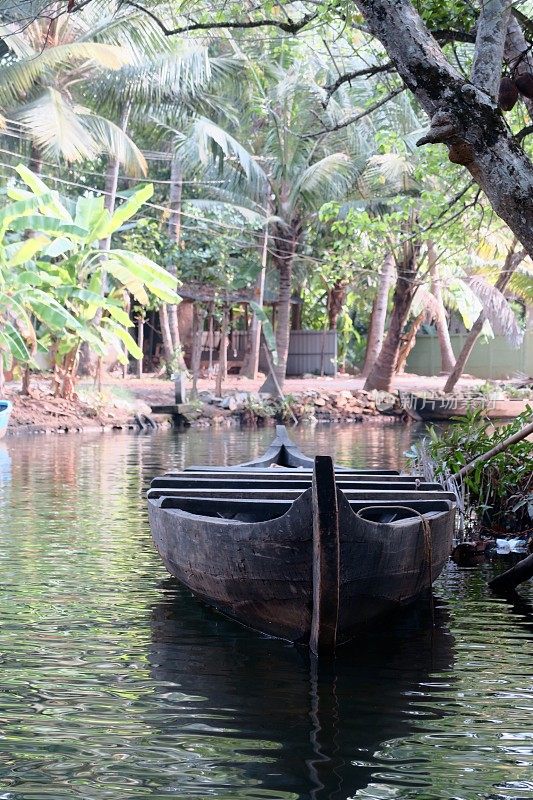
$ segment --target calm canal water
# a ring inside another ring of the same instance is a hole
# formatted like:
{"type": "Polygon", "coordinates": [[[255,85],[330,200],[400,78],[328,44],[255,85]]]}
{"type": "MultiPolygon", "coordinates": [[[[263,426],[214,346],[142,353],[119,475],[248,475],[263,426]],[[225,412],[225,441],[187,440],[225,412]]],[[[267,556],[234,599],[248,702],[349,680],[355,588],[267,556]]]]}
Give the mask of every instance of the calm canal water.
{"type": "MultiPolygon", "coordinates": [[[[254,634],[204,608],[167,576],[151,544],[143,495],[152,475],[198,462],[231,463],[260,454],[272,431],[196,431],[183,434],[123,435],[11,438],[0,448],[0,662],[0,800],[152,800],[167,798],[219,798],[223,800],[375,799],[455,800],[533,798],[533,587],[521,588],[521,600],[513,603],[491,597],[485,586],[491,567],[468,570],[450,565],[436,587],[436,629],[431,633],[424,606],[394,627],[340,651],[334,669],[316,675],[305,654],[285,643],[254,634]]],[[[395,466],[416,432],[411,428],[367,427],[300,429],[293,436],[309,452],[332,452],[341,464],[395,466]]]]}

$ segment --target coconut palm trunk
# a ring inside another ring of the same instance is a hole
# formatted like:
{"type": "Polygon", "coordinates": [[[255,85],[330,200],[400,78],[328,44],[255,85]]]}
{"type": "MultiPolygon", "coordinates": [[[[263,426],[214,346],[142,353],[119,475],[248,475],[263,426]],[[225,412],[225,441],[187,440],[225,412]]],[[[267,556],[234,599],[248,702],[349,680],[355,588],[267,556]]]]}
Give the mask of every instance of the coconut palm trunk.
{"type": "Polygon", "coordinates": [[[429,269],[432,282],[432,293],[436,301],[435,317],[435,321],[440,350],[441,360],[441,371],[445,373],[450,373],[453,371],[456,361],[453,351],[448,326],[446,312],[442,296],[442,284],[438,268],[436,248],[433,241],[428,241],[427,245],[429,269]]]}
{"type": "MultiPolygon", "coordinates": [[[[174,244],[179,244],[181,233],[182,174],[181,165],[177,155],[173,155],[171,165],[169,207],[170,211],[168,226],[169,237],[174,244]]],[[[167,311],[173,354],[172,358],[176,368],[182,371],[186,370],[181,343],[178,319],[178,310],[176,304],[168,304],[167,311]]],[[[173,261],[167,268],[170,273],[177,278],[177,264],[173,261]]]]}
{"type": "MultiPolygon", "coordinates": [[[[276,339],[277,363],[273,367],[280,389],[283,389],[286,373],[290,339],[291,312],[290,314],[293,264],[298,237],[298,229],[295,223],[290,229],[277,225],[272,239],[273,253],[273,262],[278,272],[279,285],[276,327],[276,339]]],[[[275,383],[269,374],[261,389],[264,393],[276,393],[275,383]]]]}
{"type": "Polygon", "coordinates": [[[402,333],[406,323],[417,288],[416,277],[417,279],[419,244],[407,237],[408,231],[406,230],[406,240],[404,244],[401,262],[397,264],[397,277],[393,300],[393,307],[389,326],[382,349],[365,382],[364,389],[368,391],[375,390],[390,391],[394,374],[397,367],[401,343],[402,333]]]}
{"type": "MultiPolygon", "coordinates": [[[[108,161],[105,178],[105,188],[104,205],[112,214],[115,208],[120,166],[120,160],[115,156],[109,156],[108,161]]],[[[132,108],[132,104],[128,101],[123,106],[120,118],[120,129],[126,134],[132,108]]],[[[100,241],[99,248],[104,251],[109,251],[111,243],[111,235],[100,241]]]]}
{"type": "Polygon", "coordinates": [[[372,309],[364,364],[362,372],[362,376],[367,378],[379,355],[382,347],[385,331],[385,325],[387,313],[389,291],[392,283],[394,270],[394,259],[392,253],[387,253],[384,258],[380,276],[377,294],[374,300],[372,309]]]}

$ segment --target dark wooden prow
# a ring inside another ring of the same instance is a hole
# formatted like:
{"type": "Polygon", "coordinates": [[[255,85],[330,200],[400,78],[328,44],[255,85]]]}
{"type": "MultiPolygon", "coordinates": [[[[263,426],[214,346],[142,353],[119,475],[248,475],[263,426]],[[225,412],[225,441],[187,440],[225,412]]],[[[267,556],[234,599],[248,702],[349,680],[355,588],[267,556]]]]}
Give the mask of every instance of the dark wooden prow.
{"type": "Polygon", "coordinates": [[[311,651],[318,656],[329,656],[333,654],[336,644],[339,608],[339,584],[340,560],[338,504],[333,460],[328,456],[317,456],[315,460],[312,487],[313,501],[313,607],[310,642],[311,651]]]}

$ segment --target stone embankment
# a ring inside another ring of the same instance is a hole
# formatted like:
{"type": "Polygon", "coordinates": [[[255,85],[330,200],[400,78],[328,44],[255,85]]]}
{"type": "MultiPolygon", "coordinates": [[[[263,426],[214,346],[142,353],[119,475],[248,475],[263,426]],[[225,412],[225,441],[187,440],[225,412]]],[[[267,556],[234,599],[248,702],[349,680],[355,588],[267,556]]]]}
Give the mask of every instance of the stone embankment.
{"type": "Polygon", "coordinates": [[[391,421],[403,418],[404,412],[392,398],[390,402],[383,402],[383,393],[376,394],[358,390],[323,391],[313,389],[287,395],[283,399],[262,395],[252,392],[236,392],[220,397],[206,391],[200,392],[198,400],[188,404],[183,417],[183,421],[197,427],[223,425],[262,425],[278,422],[296,421],[309,424],[326,423],[360,423],[366,420],[378,418],[391,421]]]}

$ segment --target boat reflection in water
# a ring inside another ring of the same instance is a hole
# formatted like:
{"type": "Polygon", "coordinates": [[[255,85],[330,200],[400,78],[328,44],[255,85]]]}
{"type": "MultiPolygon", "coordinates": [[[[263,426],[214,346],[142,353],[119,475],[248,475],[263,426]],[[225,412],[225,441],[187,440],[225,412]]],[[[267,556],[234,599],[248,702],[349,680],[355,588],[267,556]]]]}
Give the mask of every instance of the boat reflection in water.
{"type": "MultiPolygon", "coordinates": [[[[317,664],[307,650],[250,632],[197,603],[191,603],[186,591],[169,580],[163,586],[165,599],[152,610],[150,665],[156,683],[158,718],[149,722],[163,734],[166,741],[195,755],[189,788],[183,782],[188,771],[180,767],[175,789],[180,796],[295,799],[299,798],[345,799],[379,781],[380,773],[389,793],[397,775],[398,787],[428,785],[427,766],[415,758],[407,765],[404,754],[397,764],[390,749],[398,737],[404,739],[446,715],[440,702],[449,691],[449,678],[441,680],[438,675],[452,668],[453,639],[447,627],[447,612],[443,606],[435,608],[435,626],[432,630],[428,599],[416,604],[394,624],[338,649],[334,661],[327,668],[317,664]],[[166,712],[161,714],[161,698],[166,698],[166,712]],[[199,773],[206,784],[198,786],[199,773]]],[[[385,795],[364,793],[365,797],[385,795]]]]}

